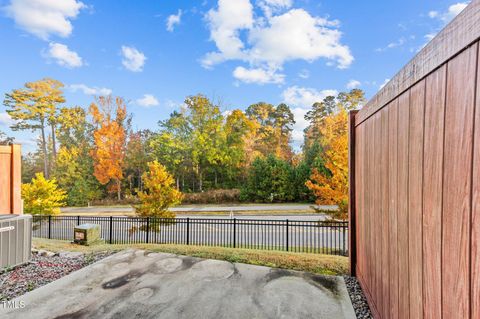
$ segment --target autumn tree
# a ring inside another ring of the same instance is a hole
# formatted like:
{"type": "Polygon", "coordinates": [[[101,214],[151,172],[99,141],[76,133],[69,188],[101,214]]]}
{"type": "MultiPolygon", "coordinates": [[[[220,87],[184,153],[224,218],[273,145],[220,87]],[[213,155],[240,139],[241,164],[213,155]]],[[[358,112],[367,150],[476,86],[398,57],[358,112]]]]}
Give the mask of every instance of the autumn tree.
{"type": "Polygon", "coordinates": [[[135,207],[137,215],[144,217],[151,217],[174,218],[176,213],[168,210],[168,208],[181,202],[182,197],[182,193],[175,188],[175,183],[173,177],[167,172],[166,168],[157,161],[147,163],[148,171],[143,174],[144,191],[138,191],[138,196],[141,203],[135,207]]]}
{"type": "Polygon", "coordinates": [[[226,174],[230,179],[234,179],[238,176],[243,179],[246,177],[247,169],[250,166],[254,159],[260,155],[254,148],[256,127],[255,123],[248,118],[243,111],[237,109],[232,111],[227,117],[223,128],[225,133],[226,139],[225,148],[226,158],[225,162],[226,166],[226,174]]]}
{"type": "Polygon", "coordinates": [[[101,184],[105,185],[112,182],[110,190],[116,191],[118,200],[121,200],[121,181],[123,178],[123,172],[125,153],[126,134],[125,123],[127,116],[125,101],[119,97],[113,98],[110,96],[104,96],[96,98],[96,103],[92,103],[90,107],[90,114],[92,115],[94,127],[93,136],[94,146],[91,152],[94,162],[94,175],[101,184]]]}
{"type": "Polygon", "coordinates": [[[306,182],[306,186],[316,195],[316,204],[333,204],[338,205],[339,210],[332,213],[331,218],[345,220],[348,218],[347,206],[348,204],[348,111],[359,107],[364,101],[363,92],[359,90],[353,90],[348,93],[341,93],[335,98],[330,97],[326,99],[321,103],[314,106],[312,111],[307,114],[307,118],[311,123],[308,129],[311,133],[315,129],[315,135],[307,136],[306,137],[314,140],[310,142],[310,147],[305,150],[311,152],[312,146],[318,149],[321,160],[324,165],[324,169],[313,168],[310,180],[306,182]]]}
{"type": "Polygon", "coordinates": [[[291,132],[295,123],[293,114],[288,106],[282,103],[276,107],[271,104],[260,102],[249,106],[245,112],[249,119],[256,122],[257,127],[256,134],[257,132],[256,150],[264,156],[271,154],[288,161],[292,159],[293,153],[290,144],[291,132]]]}
{"type": "Polygon", "coordinates": [[[89,201],[99,197],[101,193],[98,182],[93,175],[93,161],[90,154],[93,147],[91,139],[93,126],[87,120],[87,116],[86,111],[82,108],[77,106],[69,108],[64,107],[59,110],[57,134],[60,145],[55,166],[53,171],[53,175],[57,179],[59,186],[67,191],[67,201],[68,205],[87,205],[89,201]]]}
{"type": "Polygon", "coordinates": [[[49,180],[44,177],[42,173],[37,173],[30,183],[22,184],[22,197],[24,201],[24,212],[28,214],[39,215],[52,215],[60,213],[59,207],[65,206],[66,195],[64,191],[58,188],[57,182],[54,178],[49,180]]]}
{"type": "Polygon", "coordinates": [[[5,95],[4,105],[7,107],[7,112],[16,122],[11,126],[12,130],[40,130],[41,134],[41,147],[43,152],[44,168],[44,175],[48,178],[50,168],[48,158],[46,129],[50,126],[51,132],[53,158],[56,158],[56,138],[55,131],[57,122],[56,120],[58,104],[66,102],[62,92],[63,84],[57,80],[46,78],[38,81],[26,83],[24,88],[13,90],[5,95]]]}

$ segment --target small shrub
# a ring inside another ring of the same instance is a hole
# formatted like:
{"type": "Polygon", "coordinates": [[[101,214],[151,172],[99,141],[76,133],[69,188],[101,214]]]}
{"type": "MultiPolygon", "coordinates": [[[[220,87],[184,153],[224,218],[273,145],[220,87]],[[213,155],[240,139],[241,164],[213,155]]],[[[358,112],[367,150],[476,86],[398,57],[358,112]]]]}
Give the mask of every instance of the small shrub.
{"type": "Polygon", "coordinates": [[[60,211],[59,207],[65,206],[66,192],[58,188],[55,178],[47,180],[43,175],[43,173],[37,173],[30,183],[22,184],[22,197],[24,200],[24,212],[28,214],[37,215],[45,214],[52,215],[58,214],[60,211]]]}
{"type": "Polygon", "coordinates": [[[135,206],[137,215],[144,217],[154,217],[173,218],[175,217],[175,213],[168,210],[168,208],[181,202],[182,197],[182,193],[174,187],[174,178],[168,173],[163,165],[156,161],[148,162],[149,171],[144,173],[142,177],[144,184],[144,191],[138,191],[138,196],[141,204],[135,206]]]}
{"type": "Polygon", "coordinates": [[[204,192],[198,193],[185,193],[181,204],[212,204],[231,203],[235,203],[239,202],[240,194],[240,190],[236,189],[217,189],[213,190],[209,190],[204,192]]]}

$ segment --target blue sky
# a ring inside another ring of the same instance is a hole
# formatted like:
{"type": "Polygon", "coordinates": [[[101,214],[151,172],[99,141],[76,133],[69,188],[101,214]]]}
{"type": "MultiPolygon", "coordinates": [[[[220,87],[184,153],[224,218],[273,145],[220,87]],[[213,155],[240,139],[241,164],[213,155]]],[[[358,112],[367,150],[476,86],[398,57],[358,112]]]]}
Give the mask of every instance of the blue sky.
{"type": "MultiPolygon", "coordinates": [[[[13,89],[22,87],[25,82],[51,77],[65,83],[66,106],[89,106],[95,94],[112,94],[124,97],[129,103],[129,111],[134,114],[134,128],[156,130],[158,120],[165,119],[188,95],[203,93],[219,103],[224,111],[238,108],[243,109],[261,100],[275,104],[285,102],[292,108],[297,121],[293,136],[295,147],[300,146],[305,122],[302,117],[314,101],[332,93],[356,87],[363,89],[369,98],[448,22],[465,7],[466,2],[446,0],[361,1],[261,0],[154,1],[150,0],[83,1],[75,0],[0,0],[0,92],[2,96],[13,89]]],[[[0,110],[0,129],[16,137],[28,151],[32,149],[36,135],[29,132],[11,132],[8,127],[12,122],[1,105],[0,110]]]]}

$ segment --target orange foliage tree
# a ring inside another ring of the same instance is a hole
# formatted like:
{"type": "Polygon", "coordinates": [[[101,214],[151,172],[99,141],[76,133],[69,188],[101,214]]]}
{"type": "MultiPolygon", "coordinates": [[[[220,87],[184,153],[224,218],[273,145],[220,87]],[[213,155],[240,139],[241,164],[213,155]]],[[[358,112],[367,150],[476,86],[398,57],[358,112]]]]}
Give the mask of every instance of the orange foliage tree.
{"type": "Polygon", "coordinates": [[[340,107],[338,111],[326,117],[323,124],[319,128],[320,137],[320,142],[325,151],[324,155],[325,163],[328,172],[322,173],[315,168],[306,185],[316,196],[316,204],[330,205],[334,204],[338,205],[339,210],[330,212],[333,219],[348,220],[348,114],[345,108],[340,107]]]}
{"type": "Polygon", "coordinates": [[[92,103],[90,107],[90,113],[93,117],[94,129],[93,135],[94,139],[94,147],[90,153],[94,161],[94,175],[101,184],[105,185],[112,182],[109,188],[112,192],[116,190],[118,199],[121,200],[121,181],[123,178],[123,167],[125,155],[126,133],[125,122],[127,114],[125,101],[118,96],[114,99],[110,96],[103,96],[96,99],[96,103],[92,103]]]}

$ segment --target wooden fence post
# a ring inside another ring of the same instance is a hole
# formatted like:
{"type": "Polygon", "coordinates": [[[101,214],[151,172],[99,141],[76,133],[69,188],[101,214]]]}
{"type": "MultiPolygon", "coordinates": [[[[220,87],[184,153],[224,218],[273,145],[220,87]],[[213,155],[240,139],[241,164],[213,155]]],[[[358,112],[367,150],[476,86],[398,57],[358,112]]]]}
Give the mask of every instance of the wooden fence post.
{"type": "Polygon", "coordinates": [[[21,194],[21,145],[13,144],[12,143],[11,148],[12,155],[11,153],[11,214],[23,214],[21,194]]]}
{"type": "Polygon", "coordinates": [[[349,179],[349,198],[348,205],[349,225],[349,229],[348,233],[349,237],[349,259],[350,275],[355,277],[356,273],[357,250],[356,243],[356,217],[355,194],[355,116],[358,112],[357,110],[353,110],[349,112],[348,125],[348,157],[349,179]]]}

